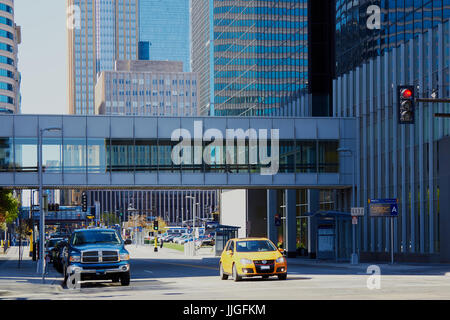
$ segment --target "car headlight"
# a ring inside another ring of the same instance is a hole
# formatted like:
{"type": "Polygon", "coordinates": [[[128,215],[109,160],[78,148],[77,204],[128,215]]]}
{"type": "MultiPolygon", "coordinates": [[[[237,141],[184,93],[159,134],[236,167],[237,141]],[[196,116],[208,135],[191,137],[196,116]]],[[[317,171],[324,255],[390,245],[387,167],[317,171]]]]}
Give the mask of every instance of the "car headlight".
{"type": "Polygon", "coordinates": [[[279,263],[285,263],[286,261],[284,257],[280,257],[276,259],[276,262],[279,263]]]}
{"type": "Polygon", "coordinates": [[[120,256],[120,260],[123,261],[129,260],[129,254],[127,253],[121,253],[120,256]]]}
{"type": "Polygon", "coordinates": [[[71,255],[69,259],[70,262],[80,262],[81,260],[81,256],[79,255],[71,255]]]}
{"type": "Polygon", "coordinates": [[[252,260],[246,259],[244,258],[240,260],[240,263],[244,265],[252,264],[252,260]]]}

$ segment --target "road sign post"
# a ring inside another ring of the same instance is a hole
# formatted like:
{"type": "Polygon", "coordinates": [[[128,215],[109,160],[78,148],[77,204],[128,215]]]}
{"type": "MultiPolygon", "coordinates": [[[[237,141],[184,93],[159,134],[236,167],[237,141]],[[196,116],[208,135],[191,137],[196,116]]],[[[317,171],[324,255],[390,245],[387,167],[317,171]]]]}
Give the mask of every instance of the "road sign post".
{"type": "Polygon", "coordinates": [[[369,199],[369,211],[371,217],[383,217],[390,218],[391,226],[391,264],[394,264],[394,218],[398,217],[398,199],[369,199]]]}
{"type": "Polygon", "coordinates": [[[352,260],[352,264],[357,264],[358,256],[356,253],[356,226],[358,223],[358,217],[364,216],[364,207],[352,207],[351,209],[352,223],[352,239],[353,245],[352,243],[353,249],[352,260]]]}

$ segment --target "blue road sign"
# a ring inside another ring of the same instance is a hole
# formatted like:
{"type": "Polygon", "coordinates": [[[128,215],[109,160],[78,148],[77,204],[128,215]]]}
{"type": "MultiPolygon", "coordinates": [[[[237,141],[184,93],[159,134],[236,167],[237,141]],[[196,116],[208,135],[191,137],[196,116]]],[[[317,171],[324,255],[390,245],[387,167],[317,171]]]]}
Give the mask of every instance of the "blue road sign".
{"type": "Polygon", "coordinates": [[[398,215],[398,200],[396,199],[370,199],[369,202],[369,215],[372,217],[397,217],[398,215]]]}

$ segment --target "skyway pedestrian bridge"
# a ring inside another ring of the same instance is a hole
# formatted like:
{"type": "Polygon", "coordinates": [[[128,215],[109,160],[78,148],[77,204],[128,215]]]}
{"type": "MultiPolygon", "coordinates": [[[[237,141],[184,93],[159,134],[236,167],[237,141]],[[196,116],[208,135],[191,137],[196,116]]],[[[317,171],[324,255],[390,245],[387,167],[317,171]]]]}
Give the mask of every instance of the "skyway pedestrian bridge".
{"type": "Polygon", "coordinates": [[[43,168],[43,186],[47,189],[170,189],[179,188],[192,189],[279,188],[346,188],[352,185],[353,158],[337,149],[342,148],[355,150],[355,118],[335,118],[185,117],[26,115],[0,115],[0,187],[15,188],[35,188],[39,185],[38,166],[39,135],[42,134],[43,168]]]}

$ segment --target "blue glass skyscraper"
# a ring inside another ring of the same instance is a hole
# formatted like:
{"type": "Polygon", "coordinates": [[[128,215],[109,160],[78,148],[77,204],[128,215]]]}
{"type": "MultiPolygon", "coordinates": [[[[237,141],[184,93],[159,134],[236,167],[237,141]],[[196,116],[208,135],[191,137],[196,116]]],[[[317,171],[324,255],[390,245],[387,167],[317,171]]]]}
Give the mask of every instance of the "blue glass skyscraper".
{"type": "Polygon", "coordinates": [[[308,79],[308,45],[307,0],[289,1],[285,0],[257,1],[233,1],[193,0],[192,5],[192,19],[193,71],[199,73],[200,99],[200,110],[204,114],[246,116],[263,115],[261,116],[276,115],[286,100],[301,91],[306,91],[308,79]]]}
{"type": "Polygon", "coordinates": [[[336,0],[336,56],[337,76],[351,70],[372,58],[376,57],[410,40],[429,29],[438,25],[450,17],[450,0],[336,0]],[[379,20],[379,26],[374,25],[375,19],[379,20]]]}
{"type": "Polygon", "coordinates": [[[190,11],[189,0],[139,0],[139,38],[141,42],[148,42],[150,51],[149,58],[151,60],[183,61],[183,72],[190,72],[190,11]]]}

